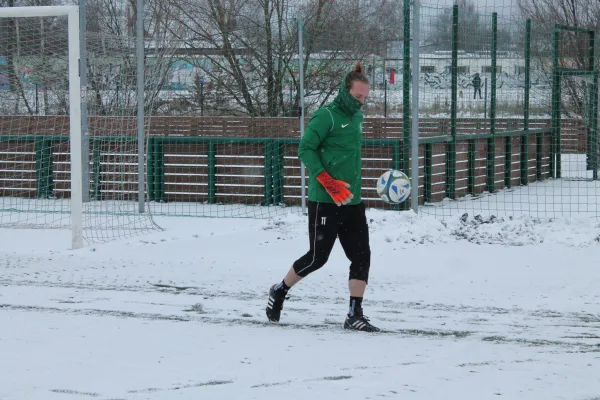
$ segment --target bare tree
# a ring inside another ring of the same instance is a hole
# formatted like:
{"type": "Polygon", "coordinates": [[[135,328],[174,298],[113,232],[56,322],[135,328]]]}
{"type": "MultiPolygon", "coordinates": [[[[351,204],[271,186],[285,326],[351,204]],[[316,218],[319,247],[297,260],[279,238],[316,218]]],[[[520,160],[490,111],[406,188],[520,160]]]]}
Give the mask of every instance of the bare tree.
{"type": "Polygon", "coordinates": [[[289,52],[290,25],[286,19],[286,0],[207,0],[201,1],[179,0],[173,4],[179,9],[181,16],[179,22],[184,28],[180,33],[172,32],[186,49],[189,56],[187,60],[200,70],[206,83],[205,97],[212,100],[213,109],[218,108],[221,113],[233,113],[240,112],[252,115],[276,115],[282,99],[278,94],[281,90],[284,72],[289,59],[285,57],[289,52]]]}
{"type": "Polygon", "coordinates": [[[596,0],[517,0],[518,7],[525,18],[531,18],[533,24],[545,26],[547,30],[551,30],[554,24],[560,24],[594,30],[600,29],[600,3],[596,0]]]}
{"type": "MultiPolygon", "coordinates": [[[[600,31],[600,2],[596,0],[517,0],[518,6],[524,18],[530,18],[532,22],[533,38],[533,56],[540,68],[550,80],[552,73],[552,66],[551,59],[553,48],[551,39],[555,24],[565,25],[573,27],[596,31],[600,31]]],[[[588,40],[585,34],[570,32],[563,32],[560,37],[559,62],[564,66],[581,69],[589,69],[589,51],[588,40]]],[[[584,80],[571,77],[563,78],[562,87],[563,91],[562,112],[570,116],[581,116],[584,110],[585,96],[589,87],[584,80]]],[[[596,48],[596,68],[600,67],[600,61],[598,55],[598,48],[596,48]]]]}
{"type": "MultiPolygon", "coordinates": [[[[68,101],[61,101],[65,98],[65,90],[68,86],[65,67],[67,63],[67,33],[64,17],[44,17],[42,18],[4,18],[0,20],[0,36],[4,38],[0,43],[0,53],[5,59],[7,67],[5,71],[8,90],[1,93],[0,100],[4,113],[33,115],[40,112],[38,94],[41,90],[42,98],[43,114],[66,114],[68,101]]],[[[8,0],[0,4],[4,6],[13,7],[22,6],[47,6],[55,4],[52,0],[8,0]]]]}
{"type": "Polygon", "coordinates": [[[198,69],[203,81],[203,98],[215,114],[245,114],[255,116],[275,116],[287,114],[290,109],[298,111],[300,99],[299,86],[299,62],[303,63],[305,74],[306,101],[308,106],[323,103],[337,87],[349,65],[384,45],[373,46],[373,41],[381,41],[382,31],[376,20],[382,10],[371,5],[361,5],[355,0],[294,2],[289,0],[177,0],[173,4],[178,8],[181,18],[179,22],[184,28],[178,33],[173,33],[181,42],[188,56],[186,60],[198,69]],[[298,18],[302,18],[305,41],[302,60],[298,60],[298,18]]]}
{"type": "MultiPolygon", "coordinates": [[[[130,0],[126,8],[118,0],[88,0],[88,80],[93,97],[90,101],[90,112],[99,115],[132,115],[137,107],[136,88],[136,20],[137,12],[135,0],[130,0]]],[[[171,31],[178,31],[176,12],[169,2],[162,0],[145,1],[144,19],[145,73],[144,77],[145,89],[145,108],[150,115],[163,105],[165,101],[161,97],[171,73],[171,68],[177,47],[171,40],[171,31]]]]}
{"type": "MultiPolygon", "coordinates": [[[[492,18],[491,13],[484,14],[480,12],[476,5],[469,0],[459,0],[455,3],[458,5],[458,50],[469,52],[485,51],[489,52],[491,46],[492,32],[492,18]]],[[[444,8],[441,13],[434,18],[431,26],[425,28],[432,43],[437,50],[450,50],[452,42],[453,12],[453,8],[444,8]]],[[[497,30],[497,50],[507,50],[511,48],[513,44],[513,40],[510,28],[510,22],[499,16],[497,30]]]]}

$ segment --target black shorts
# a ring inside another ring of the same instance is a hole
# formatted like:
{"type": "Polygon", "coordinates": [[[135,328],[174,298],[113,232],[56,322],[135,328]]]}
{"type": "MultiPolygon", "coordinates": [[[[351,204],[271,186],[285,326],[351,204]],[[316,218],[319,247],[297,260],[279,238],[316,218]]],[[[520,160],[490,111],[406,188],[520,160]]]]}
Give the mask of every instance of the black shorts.
{"type": "Polygon", "coordinates": [[[338,238],[347,257],[351,262],[350,266],[349,279],[368,281],[371,254],[369,240],[369,230],[364,203],[353,205],[338,206],[331,203],[320,203],[308,201],[309,251],[297,260],[293,266],[296,274],[303,277],[323,266],[327,261],[337,238],[338,238]]]}

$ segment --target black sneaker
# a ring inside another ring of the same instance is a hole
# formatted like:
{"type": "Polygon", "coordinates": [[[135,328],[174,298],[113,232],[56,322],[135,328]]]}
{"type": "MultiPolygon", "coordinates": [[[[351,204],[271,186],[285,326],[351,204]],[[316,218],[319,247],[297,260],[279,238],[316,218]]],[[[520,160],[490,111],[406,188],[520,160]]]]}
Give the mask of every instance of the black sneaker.
{"type": "Polygon", "coordinates": [[[368,318],[363,315],[355,315],[353,316],[347,316],[344,325],[344,329],[348,329],[353,330],[369,332],[378,332],[381,330],[370,323],[368,318]]]}
{"type": "Polygon", "coordinates": [[[276,290],[277,285],[273,285],[270,289],[268,303],[266,309],[266,314],[270,322],[279,322],[281,311],[283,307],[284,300],[288,298],[285,291],[280,290],[276,290]]]}

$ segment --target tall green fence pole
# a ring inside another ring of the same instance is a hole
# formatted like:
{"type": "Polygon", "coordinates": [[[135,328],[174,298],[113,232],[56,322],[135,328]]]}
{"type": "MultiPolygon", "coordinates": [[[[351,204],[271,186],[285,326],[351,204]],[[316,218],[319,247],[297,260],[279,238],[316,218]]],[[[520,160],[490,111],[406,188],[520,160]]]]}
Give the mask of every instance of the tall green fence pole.
{"type": "Polygon", "coordinates": [[[467,141],[467,168],[468,172],[467,179],[467,192],[472,195],[475,194],[476,161],[476,143],[474,139],[472,139],[467,141]]]}
{"type": "Polygon", "coordinates": [[[524,120],[524,130],[525,134],[521,138],[520,174],[521,185],[528,185],[529,149],[529,136],[528,132],[529,128],[530,86],[530,65],[531,35],[531,19],[526,19],[526,36],[524,54],[525,52],[525,79],[523,112],[524,120]]]}
{"type": "Polygon", "coordinates": [[[166,198],[165,191],[165,160],[164,141],[155,141],[154,154],[154,169],[155,187],[155,201],[164,202],[166,198]]]}
{"type": "MultiPolygon", "coordinates": [[[[598,160],[599,156],[598,151],[598,140],[597,136],[598,122],[598,88],[599,72],[596,70],[593,76],[593,80],[591,97],[590,112],[591,116],[590,121],[589,134],[591,138],[589,151],[591,154],[591,165],[594,180],[598,180],[598,160]]],[[[592,72],[596,69],[595,50],[595,32],[590,30],[589,47],[589,68],[592,72]]]]}
{"type": "Polygon", "coordinates": [[[146,136],[144,124],[145,118],[145,80],[144,76],[145,72],[144,41],[144,0],[136,0],[136,38],[135,42],[136,54],[136,79],[137,109],[137,121],[138,157],[137,161],[138,165],[138,210],[140,214],[145,212],[146,187],[145,176],[145,144],[146,136]]]}
{"type": "Polygon", "coordinates": [[[598,128],[598,90],[599,80],[598,71],[594,75],[592,89],[593,87],[592,100],[592,108],[591,106],[592,116],[590,130],[590,134],[592,138],[591,143],[591,147],[590,151],[592,155],[591,160],[593,176],[593,180],[598,180],[598,161],[599,157],[598,150],[598,140],[597,136],[598,128]]]}
{"type": "Polygon", "coordinates": [[[557,144],[559,140],[560,120],[560,89],[561,77],[558,68],[558,57],[560,33],[559,29],[555,26],[553,33],[553,56],[552,97],[552,118],[551,116],[552,130],[550,144],[550,176],[553,177],[559,178],[560,175],[558,163],[560,155],[558,152],[557,144]]]}
{"type": "Polygon", "coordinates": [[[584,100],[583,113],[585,121],[584,127],[587,127],[586,144],[586,170],[592,170],[592,142],[593,138],[591,132],[592,120],[593,116],[592,112],[593,106],[593,83],[586,83],[584,87],[584,100]]]}
{"type": "MultiPolygon", "coordinates": [[[[411,126],[410,119],[411,113],[410,94],[411,72],[418,74],[418,71],[410,71],[411,47],[411,31],[410,16],[411,18],[410,6],[411,0],[403,0],[404,14],[404,27],[403,70],[403,127],[402,154],[401,163],[403,172],[409,176],[411,147],[411,126]]],[[[405,202],[400,205],[400,209],[406,210],[410,206],[409,202],[405,202]]],[[[414,44],[418,46],[418,42],[414,44]]]]}
{"type": "Polygon", "coordinates": [[[207,156],[208,160],[208,201],[210,205],[216,203],[216,144],[211,140],[208,145],[208,152],[207,156]]]}
{"type": "Polygon", "coordinates": [[[274,140],[272,145],[273,155],[272,159],[273,191],[273,204],[280,205],[283,201],[283,171],[284,173],[283,164],[282,145],[278,140],[274,140]]]}
{"type": "Polygon", "coordinates": [[[456,199],[456,145],[457,103],[457,95],[458,51],[458,5],[453,5],[452,40],[451,80],[451,104],[450,125],[451,139],[446,145],[446,196],[452,199],[456,199]]]}
{"type": "MultiPolygon", "coordinates": [[[[299,100],[300,110],[299,115],[300,121],[300,137],[304,137],[305,125],[305,118],[304,97],[305,93],[304,80],[304,47],[303,40],[304,40],[302,19],[298,18],[298,52],[299,90],[299,100]]],[[[307,213],[306,206],[307,208],[306,179],[306,170],[305,165],[301,162],[301,207],[303,215],[307,213]]],[[[384,71],[384,77],[385,75],[385,69],[384,71]]]]}
{"type": "Polygon", "coordinates": [[[490,131],[491,137],[487,141],[487,187],[489,192],[491,193],[495,192],[495,167],[496,145],[495,141],[496,119],[496,70],[497,56],[496,58],[497,42],[497,14],[495,11],[492,15],[492,27],[491,50],[491,67],[490,114],[490,131]]]}
{"type": "MultiPolygon", "coordinates": [[[[593,77],[593,83],[588,85],[589,91],[588,112],[589,116],[587,146],[587,168],[592,170],[593,177],[594,181],[598,179],[598,145],[597,134],[598,112],[598,72],[597,70],[593,77]]],[[[588,58],[589,68],[590,72],[595,70],[595,31],[589,31],[589,53],[588,58]]]]}
{"type": "Polygon", "coordinates": [[[52,196],[54,190],[53,177],[53,142],[51,138],[47,137],[42,137],[44,138],[35,141],[36,162],[37,198],[48,198],[52,196]]]}
{"type": "Polygon", "coordinates": [[[418,212],[419,196],[419,92],[420,94],[419,82],[420,68],[419,70],[420,52],[420,7],[419,0],[413,0],[413,19],[412,40],[415,44],[412,48],[412,85],[411,132],[411,160],[410,177],[412,184],[416,189],[411,196],[411,204],[412,210],[416,213],[418,212]]]}
{"type": "Polygon", "coordinates": [[[487,76],[484,80],[484,118],[487,118],[487,86],[488,88],[487,80],[487,76]]]}
{"type": "MultiPolygon", "coordinates": [[[[155,201],[155,183],[154,172],[155,174],[154,165],[154,137],[149,137],[147,141],[147,158],[146,162],[147,164],[147,173],[146,182],[148,193],[148,201],[155,201]]],[[[96,157],[97,145],[94,140],[92,142],[94,158],[94,200],[98,200],[96,192],[96,186],[100,183],[96,179],[96,157]]],[[[100,165],[98,160],[98,172],[100,165]]]]}
{"type": "MultiPolygon", "coordinates": [[[[100,145],[92,141],[93,151],[93,183],[93,199],[97,201],[101,199],[101,164],[101,154],[100,145]]],[[[148,168],[148,173],[150,173],[150,168],[148,168]]],[[[149,186],[149,196],[151,191],[149,186]]]]}
{"type": "Polygon", "coordinates": [[[433,143],[428,143],[424,145],[424,202],[429,203],[432,199],[432,191],[433,159],[433,143]]]}
{"type": "Polygon", "coordinates": [[[273,145],[272,141],[268,141],[264,143],[264,195],[264,205],[267,206],[273,204],[273,173],[272,169],[273,163],[273,145]]]}

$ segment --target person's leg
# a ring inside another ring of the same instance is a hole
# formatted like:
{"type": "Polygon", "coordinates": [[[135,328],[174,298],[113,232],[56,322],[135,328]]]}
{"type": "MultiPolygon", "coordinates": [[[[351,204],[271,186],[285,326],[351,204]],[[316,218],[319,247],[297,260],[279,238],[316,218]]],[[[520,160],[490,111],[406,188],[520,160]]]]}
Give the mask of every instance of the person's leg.
{"type": "Polygon", "coordinates": [[[378,329],[369,323],[363,314],[362,303],[368,281],[369,275],[371,256],[369,237],[369,229],[366,217],[364,202],[358,205],[349,207],[347,216],[340,227],[339,234],[340,242],[347,257],[350,261],[349,281],[350,301],[348,315],[345,325],[346,328],[371,331],[377,331],[378,329]]]}
{"type": "Polygon", "coordinates": [[[319,269],[326,264],[337,238],[340,224],[340,220],[341,210],[337,205],[328,203],[316,203],[312,205],[313,212],[309,214],[308,228],[309,230],[309,250],[304,255],[294,262],[286,278],[290,278],[289,285],[290,287],[311,273],[319,269]]]}
{"type": "Polygon", "coordinates": [[[366,288],[367,282],[363,280],[357,279],[349,279],[349,291],[351,296],[356,297],[363,297],[366,290],[366,288]]]}
{"type": "Polygon", "coordinates": [[[309,249],[303,256],[296,260],[282,281],[271,288],[266,312],[270,320],[278,322],[285,297],[290,288],[311,273],[324,266],[328,259],[337,238],[340,218],[340,208],[334,204],[309,202],[308,209],[309,249]]]}
{"type": "Polygon", "coordinates": [[[292,265],[283,280],[283,282],[288,289],[292,287],[301,280],[304,278],[298,275],[297,275],[294,269],[294,266],[292,265]]]}
{"type": "Polygon", "coordinates": [[[351,300],[354,300],[358,307],[357,311],[361,311],[361,303],[365,292],[369,274],[371,253],[370,249],[368,225],[365,212],[365,205],[362,203],[355,206],[349,206],[346,218],[342,223],[340,227],[339,234],[340,243],[347,257],[351,262],[349,270],[349,289],[351,300]]]}

